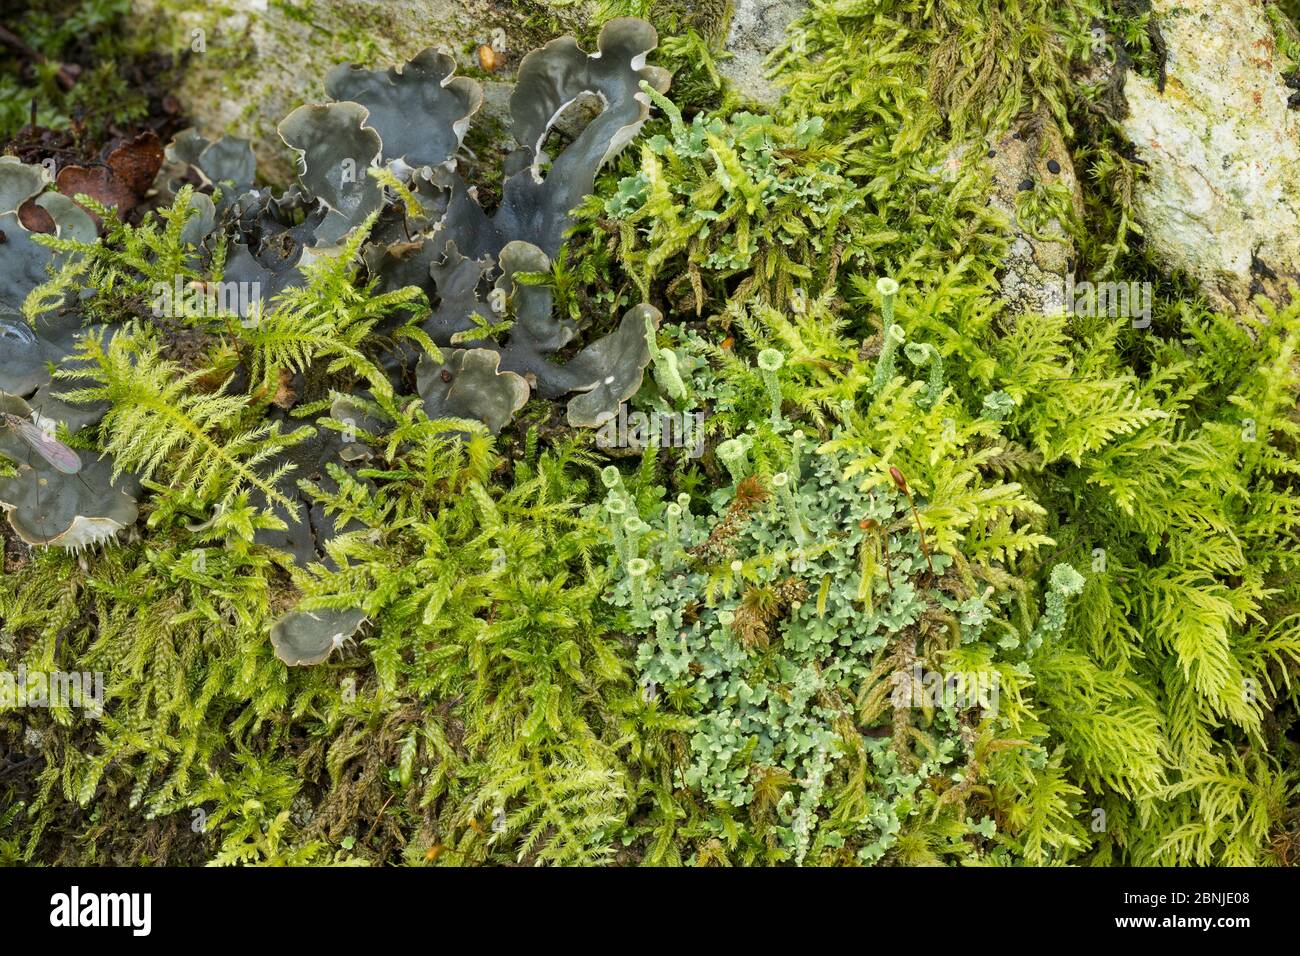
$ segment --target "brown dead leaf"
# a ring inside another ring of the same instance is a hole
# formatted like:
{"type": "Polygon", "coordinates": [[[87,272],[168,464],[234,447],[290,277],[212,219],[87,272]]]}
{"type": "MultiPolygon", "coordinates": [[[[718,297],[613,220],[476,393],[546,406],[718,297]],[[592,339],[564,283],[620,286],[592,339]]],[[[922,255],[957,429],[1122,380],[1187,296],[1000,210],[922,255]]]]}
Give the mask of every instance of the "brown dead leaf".
{"type": "Polygon", "coordinates": [[[294,375],[290,370],[281,368],[279,372],[278,388],[272,399],[272,403],[283,409],[291,409],[297,401],[297,393],[293,386],[294,375]]]}
{"type": "Polygon", "coordinates": [[[106,206],[116,207],[120,214],[130,210],[139,202],[138,197],[111,168],[104,166],[87,167],[77,166],[65,166],[59,172],[56,179],[58,191],[71,198],[84,194],[106,206]]]}
{"type": "Polygon", "coordinates": [[[137,202],[146,196],[155,179],[164,159],[164,148],[157,134],[150,130],[138,135],[133,139],[117,147],[108,155],[107,164],[121,180],[137,197],[137,202]]]}
{"type": "Polygon", "coordinates": [[[119,214],[124,214],[139,204],[149,191],[162,164],[164,153],[161,142],[155,132],[147,131],[118,146],[110,152],[105,164],[87,167],[75,165],[64,166],[55,178],[58,190],[69,198],[83,193],[105,206],[116,207],[119,214]]]}
{"type": "Polygon", "coordinates": [[[56,232],[56,225],[48,212],[42,207],[36,204],[33,200],[29,199],[18,208],[18,217],[23,226],[31,232],[52,234],[56,232]]]}

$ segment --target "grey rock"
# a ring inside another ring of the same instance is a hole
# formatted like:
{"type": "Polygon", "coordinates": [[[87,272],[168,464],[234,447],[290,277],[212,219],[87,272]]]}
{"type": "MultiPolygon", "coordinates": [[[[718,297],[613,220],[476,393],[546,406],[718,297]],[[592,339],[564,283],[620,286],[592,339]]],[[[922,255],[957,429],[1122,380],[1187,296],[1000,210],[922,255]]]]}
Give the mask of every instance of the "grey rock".
{"type": "MultiPolygon", "coordinates": [[[[1042,223],[1029,224],[1021,221],[1016,202],[1025,188],[1059,184],[1067,190],[1076,215],[1082,212],[1082,195],[1070,155],[1058,126],[1044,113],[1020,124],[987,147],[990,154],[980,158],[992,165],[992,185],[989,203],[1009,221],[1010,245],[1000,274],[1001,294],[1012,314],[1029,313],[1047,314],[1060,312],[1066,305],[1067,280],[1073,275],[1076,251],[1065,225],[1054,216],[1042,223]]],[[[949,165],[962,163],[974,147],[956,150],[948,160],[949,165]]],[[[956,167],[944,172],[955,174],[956,167]]]]}
{"type": "Polygon", "coordinates": [[[788,39],[790,24],[810,6],[805,0],[736,0],[725,47],[730,56],[720,62],[719,69],[737,88],[742,94],[764,104],[776,103],[781,94],[781,88],[767,77],[765,63],[767,57],[788,39]]]}
{"type": "Polygon", "coordinates": [[[256,152],[259,172],[273,182],[288,182],[293,176],[292,158],[276,135],[275,122],[302,104],[320,102],[329,71],[344,64],[401,64],[432,46],[455,58],[460,73],[485,78],[474,51],[479,44],[490,43],[496,30],[503,30],[506,43],[501,63],[485,84],[490,90],[496,81],[512,81],[523,55],[555,35],[579,28],[589,21],[589,4],[579,2],[550,9],[555,25],[539,26],[535,9],[503,0],[300,0],[277,3],[207,4],[169,0],[132,0],[133,20],[153,43],[157,37],[174,50],[191,52],[178,96],[187,114],[213,139],[227,133],[248,139],[256,152]]]}

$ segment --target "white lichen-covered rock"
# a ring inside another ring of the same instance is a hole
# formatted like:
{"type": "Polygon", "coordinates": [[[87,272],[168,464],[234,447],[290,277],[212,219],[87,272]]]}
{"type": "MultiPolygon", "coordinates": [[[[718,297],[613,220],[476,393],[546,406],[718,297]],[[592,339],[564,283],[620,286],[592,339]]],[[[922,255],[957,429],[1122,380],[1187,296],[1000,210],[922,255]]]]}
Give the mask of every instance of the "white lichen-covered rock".
{"type": "Polygon", "coordinates": [[[765,104],[776,103],[782,90],[767,77],[765,63],[770,53],[788,41],[791,23],[810,6],[806,0],[735,0],[725,47],[729,57],[721,61],[719,68],[742,94],[765,104]]]}
{"type": "Polygon", "coordinates": [[[1121,127],[1148,171],[1134,198],[1148,244],[1166,267],[1184,270],[1198,280],[1207,298],[1219,308],[1243,310],[1257,293],[1279,302],[1287,297],[1287,281],[1300,278],[1300,110],[1288,108],[1289,91],[1281,74],[1287,66],[1279,53],[1272,25],[1260,0],[1153,0],[1152,8],[1168,49],[1167,81],[1162,92],[1152,80],[1130,73],[1124,89],[1130,110],[1121,127]]]}

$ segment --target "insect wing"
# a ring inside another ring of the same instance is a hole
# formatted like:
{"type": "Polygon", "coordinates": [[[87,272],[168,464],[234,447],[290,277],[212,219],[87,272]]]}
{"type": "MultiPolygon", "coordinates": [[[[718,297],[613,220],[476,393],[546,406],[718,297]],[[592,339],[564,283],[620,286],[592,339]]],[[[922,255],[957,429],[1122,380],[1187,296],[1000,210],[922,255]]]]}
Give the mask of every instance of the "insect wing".
{"type": "Polygon", "coordinates": [[[47,462],[59,472],[70,475],[78,473],[82,466],[80,458],[75,451],[48,434],[33,422],[22,420],[15,424],[20,436],[47,462]]]}

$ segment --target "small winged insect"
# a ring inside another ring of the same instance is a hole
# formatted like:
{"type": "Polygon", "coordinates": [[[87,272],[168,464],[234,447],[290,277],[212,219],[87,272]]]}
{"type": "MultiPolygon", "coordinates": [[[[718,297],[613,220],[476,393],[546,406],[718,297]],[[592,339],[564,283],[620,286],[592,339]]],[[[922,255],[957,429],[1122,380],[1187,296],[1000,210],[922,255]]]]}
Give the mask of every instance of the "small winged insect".
{"type": "Polygon", "coordinates": [[[56,470],[64,474],[73,475],[80,472],[82,464],[77,453],[34,422],[6,412],[0,414],[0,422],[13,431],[31,448],[56,470]]]}

